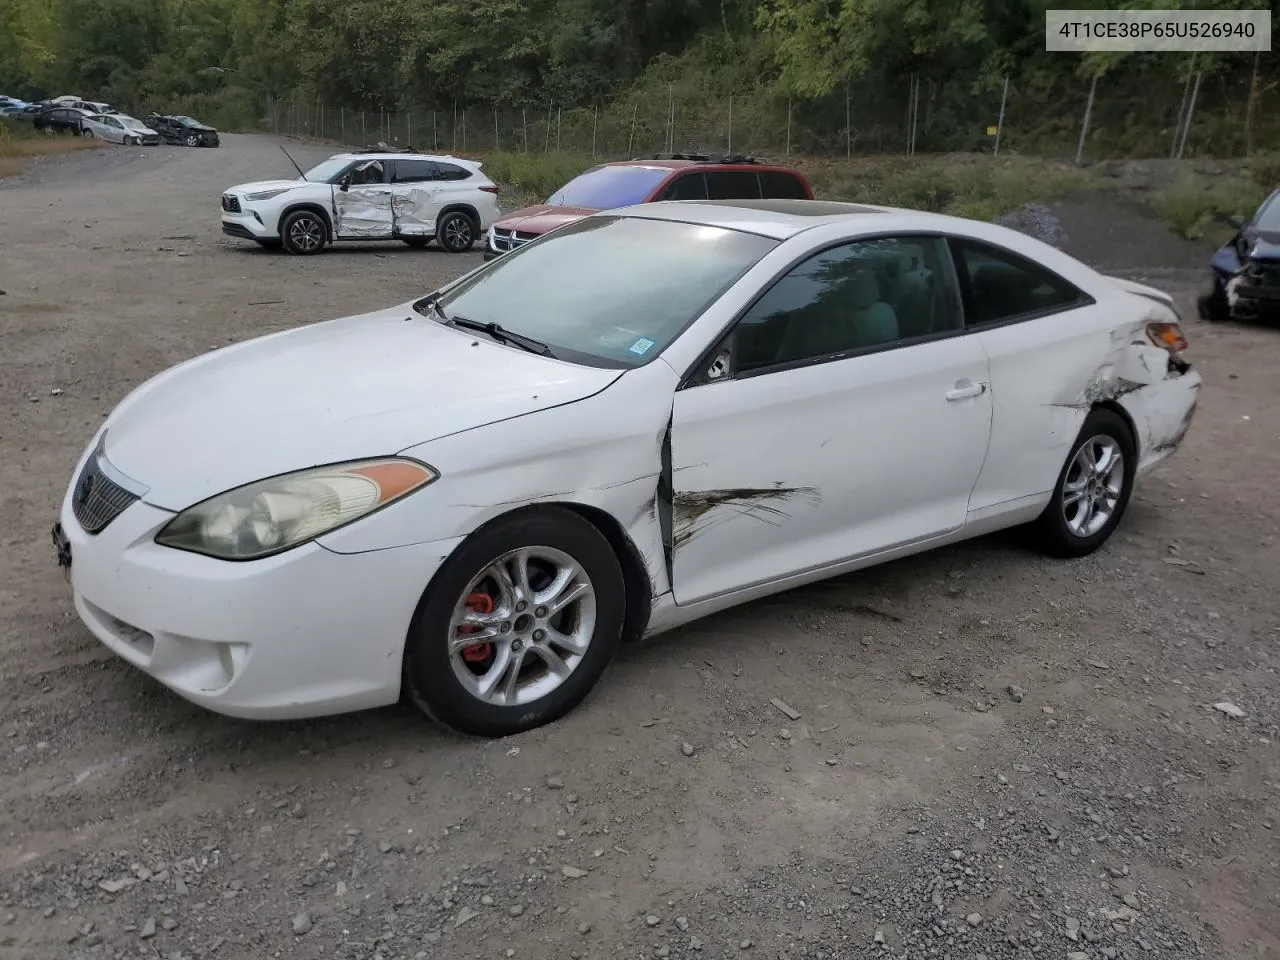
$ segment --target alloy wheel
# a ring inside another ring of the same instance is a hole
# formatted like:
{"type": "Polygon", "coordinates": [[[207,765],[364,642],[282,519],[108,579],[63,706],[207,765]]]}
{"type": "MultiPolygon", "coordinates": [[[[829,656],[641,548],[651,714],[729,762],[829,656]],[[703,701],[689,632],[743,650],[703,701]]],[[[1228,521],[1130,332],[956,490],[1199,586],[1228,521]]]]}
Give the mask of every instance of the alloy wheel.
{"type": "Polygon", "coordinates": [[[596,627],[596,591],[584,568],[565,552],[549,547],[522,547],[506,553],[486,566],[471,582],[455,606],[448,633],[449,657],[455,677],[474,698],[495,706],[521,706],[542,699],[559,688],[569,678],[588,652],[596,627]]]}
{"type": "Polygon", "coordinates": [[[1087,538],[1099,532],[1110,521],[1119,505],[1125,479],[1124,455],[1118,443],[1111,436],[1097,435],[1082,444],[1072,462],[1062,487],[1061,506],[1067,527],[1076,537],[1087,538]]]}

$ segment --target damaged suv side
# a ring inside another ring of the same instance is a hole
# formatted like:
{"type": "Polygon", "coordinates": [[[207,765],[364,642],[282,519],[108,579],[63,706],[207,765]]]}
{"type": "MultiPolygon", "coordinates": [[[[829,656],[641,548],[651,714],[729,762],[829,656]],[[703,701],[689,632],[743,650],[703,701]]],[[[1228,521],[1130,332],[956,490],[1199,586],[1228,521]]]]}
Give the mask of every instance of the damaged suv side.
{"type": "Polygon", "coordinates": [[[1236,234],[1213,255],[1210,262],[1211,276],[1208,288],[1200,297],[1198,304],[1200,318],[1210,321],[1269,319],[1280,315],[1280,188],[1270,194],[1250,219],[1238,221],[1236,234]]]}
{"type": "Polygon", "coordinates": [[[298,179],[256,182],[233,186],[222,194],[222,233],[302,255],[317,254],[325,245],[338,241],[400,241],[412,247],[424,247],[434,239],[445,251],[464,254],[499,215],[497,185],[481,172],[481,163],[450,156],[371,151],[336,155],[310,169],[298,179]]]}

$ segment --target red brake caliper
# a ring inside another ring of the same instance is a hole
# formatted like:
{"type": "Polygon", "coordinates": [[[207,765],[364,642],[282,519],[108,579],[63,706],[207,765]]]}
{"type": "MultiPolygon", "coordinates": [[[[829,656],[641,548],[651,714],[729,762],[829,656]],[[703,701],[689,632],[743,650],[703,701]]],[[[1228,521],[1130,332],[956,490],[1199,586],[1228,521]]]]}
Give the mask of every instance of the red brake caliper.
{"type": "MultiPolygon", "coordinates": [[[[464,661],[471,663],[485,663],[491,656],[493,651],[492,644],[486,642],[482,642],[463,648],[461,652],[464,661]]],[[[494,611],[494,602],[488,594],[476,593],[468,596],[466,603],[467,608],[473,612],[481,614],[488,614],[494,611]]],[[[460,633],[469,633],[476,632],[477,626],[465,625],[459,628],[460,633]]]]}

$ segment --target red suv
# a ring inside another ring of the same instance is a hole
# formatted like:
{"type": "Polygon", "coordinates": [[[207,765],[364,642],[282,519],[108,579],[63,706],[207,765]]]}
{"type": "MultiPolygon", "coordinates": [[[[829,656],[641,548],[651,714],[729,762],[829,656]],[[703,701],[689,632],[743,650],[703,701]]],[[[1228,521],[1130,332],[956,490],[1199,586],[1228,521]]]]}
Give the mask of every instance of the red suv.
{"type": "Polygon", "coordinates": [[[703,155],[677,154],[601,164],[586,171],[555,192],[545,203],[513,212],[494,223],[486,238],[485,259],[490,260],[556,228],[600,211],[650,202],[675,200],[813,199],[813,190],[802,174],[790,168],[768,164],[743,156],[714,157],[703,155]]]}

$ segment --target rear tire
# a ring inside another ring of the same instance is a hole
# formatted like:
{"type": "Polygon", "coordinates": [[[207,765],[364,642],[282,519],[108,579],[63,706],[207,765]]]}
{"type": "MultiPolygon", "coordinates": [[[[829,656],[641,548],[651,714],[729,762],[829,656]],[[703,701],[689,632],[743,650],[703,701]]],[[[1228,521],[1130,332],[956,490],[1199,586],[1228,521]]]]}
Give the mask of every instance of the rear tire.
{"type": "Polygon", "coordinates": [[[1093,553],[1112,535],[1127,508],[1136,475],[1138,452],[1131,428],[1122,416],[1107,408],[1095,408],[1089,413],[1060,474],[1049,503],[1031,527],[1035,545],[1047,554],[1061,558],[1078,558],[1093,553]]]}
{"type": "Polygon", "coordinates": [[[408,698],[430,717],[461,733],[483,737],[503,737],[532,729],[562,717],[586,698],[619,648],[626,604],[625,584],[619,561],[601,532],[577,514],[561,508],[539,508],[494,521],[469,538],[441,568],[419,602],[407,634],[403,666],[403,688],[408,698]],[[475,644],[466,643],[468,635],[478,631],[475,644]],[[500,568],[505,588],[493,573],[500,568]],[[520,588],[522,568],[528,590],[520,588]]]}
{"type": "Polygon", "coordinates": [[[448,252],[458,254],[468,252],[474,245],[478,231],[478,227],[469,214],[455,210],[447,212],[440,217],[437,223],[436,237],[441,247],[448,252]]]}
{"type": "Polygon", "coordinates": [[[327,240],[327,225],[319,214],[310,210],[299,210],[287,216],[281,226],[281,239],[284,249],[295,255],[314,255],[322,250],[327,240]]]}

